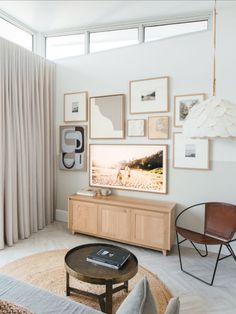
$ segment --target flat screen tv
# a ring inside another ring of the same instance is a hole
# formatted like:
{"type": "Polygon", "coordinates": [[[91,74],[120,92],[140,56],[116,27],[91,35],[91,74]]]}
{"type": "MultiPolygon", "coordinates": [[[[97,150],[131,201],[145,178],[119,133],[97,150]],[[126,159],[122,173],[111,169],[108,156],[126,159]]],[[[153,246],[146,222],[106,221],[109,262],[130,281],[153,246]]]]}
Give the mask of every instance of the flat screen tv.
{"type": "Polygon", "coordinates": [[[106,144],[102,145],[98,144],[90,144],[90,185],[96,187],[103,187],[139,191],[159,193],[167,193],[167,145],[148,145],[122,144],[118,145],[110,144],[106,144]]]}

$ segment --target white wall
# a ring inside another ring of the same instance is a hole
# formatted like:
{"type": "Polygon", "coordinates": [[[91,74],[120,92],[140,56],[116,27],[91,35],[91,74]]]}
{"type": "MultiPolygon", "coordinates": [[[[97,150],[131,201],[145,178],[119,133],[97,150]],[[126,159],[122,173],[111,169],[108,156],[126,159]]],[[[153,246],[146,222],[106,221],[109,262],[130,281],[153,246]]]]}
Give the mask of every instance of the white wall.
{"type": "MultiPolygon", "coordinates": [[[[147,119],[148,115],[129,115],[128,104],[128,86],[129,80],[166,76],[170,76],[170,110],[168,114],[171,118],[171,133],[176,130],[173,127],[173,108],[174,96],[179,94],[206,93],[210,97],[212,90],[212,31],[207,31],[155,42],[149,43],[68,59],[57,61],[57,126],[63,124],[63,94],[69,92],[88,91],[90,96],[122,93],[126,93],[126,118],[142,118],[147,119]]],[[[169,145],[168,195],[115,190],[116,194],[143,198],[169,200],[175,201],[180,209],[191,204],[204,201],[222,201],[236,204],[235,180],[236,176],[236,140],[216,140],[211,143],[211,171],[205,171],[172,169],[172,140],[162,141],[152,141],[145,138],[128,138],[124,140],[111,141],[107,140],[98,140],[92,142],[101,143],[164,143],[169,145]]],[[[218,95],[227,98],[236,103],[235,75],[236,71],[236,39],[234,30],[236,29],[236,8],[222,11],[219,17],[219,30],[217,54],[217,89],[218,95]]],[[[87,172],[70,172],[57,170],[57,197],[56,208],[65,210],[67,206],[67,196],[82,187],[88,186],[89,180],[87,172]]]]}

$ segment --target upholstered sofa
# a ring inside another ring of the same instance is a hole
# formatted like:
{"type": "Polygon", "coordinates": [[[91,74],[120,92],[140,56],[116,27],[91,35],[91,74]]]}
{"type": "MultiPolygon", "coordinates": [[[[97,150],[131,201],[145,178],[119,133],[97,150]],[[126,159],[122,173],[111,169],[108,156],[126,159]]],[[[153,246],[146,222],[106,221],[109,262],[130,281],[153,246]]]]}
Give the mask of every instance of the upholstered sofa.
{"type": "MultiPolygon", "coordinates": [[[[102,312],[96,310],[81,304],[68,299],[68,298],[59,296],[51,293],[43,289],[38,288],[26,283],[20,281],[6,275],[0,273],[0,313],[19,313],[8,310],[1,311],[1,303],[11,302],[24,308],[33,313],[40,314],[101,314],[102,312]]],[[[116,314],[157,314],[154,301],[146,278],[143,278],[136,286],[121,305],[116,314]]],[[[166,314],[179,314],[179,302],[178,298],[172,298],[166,310],[166,314]]]]}

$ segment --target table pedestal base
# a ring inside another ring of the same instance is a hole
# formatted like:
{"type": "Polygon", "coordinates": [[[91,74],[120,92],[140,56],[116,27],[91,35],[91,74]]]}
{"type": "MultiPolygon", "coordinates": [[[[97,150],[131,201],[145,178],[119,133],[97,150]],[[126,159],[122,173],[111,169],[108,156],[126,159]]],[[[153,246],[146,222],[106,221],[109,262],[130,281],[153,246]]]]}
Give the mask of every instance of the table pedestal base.
{"type": "Polygon", "coordinates": [[[69,275],[70,274],[66,273],[66,295],[69,296],[71,292],[72,293],[82,295],[93,298],[93,299],[97,299],[100,305],[101,311],[107,314],[112,314],[112,295],[119,291],[124,290],[128,293],[128,281],[127,281],[120,285],[114,288],[113,287],[112,283],[109,281],[106,282],[105,287],[105,292],[101,294],[97,294],[90,292],[85,291],[71,287],[70,288],[69,281],[69,275]]]}

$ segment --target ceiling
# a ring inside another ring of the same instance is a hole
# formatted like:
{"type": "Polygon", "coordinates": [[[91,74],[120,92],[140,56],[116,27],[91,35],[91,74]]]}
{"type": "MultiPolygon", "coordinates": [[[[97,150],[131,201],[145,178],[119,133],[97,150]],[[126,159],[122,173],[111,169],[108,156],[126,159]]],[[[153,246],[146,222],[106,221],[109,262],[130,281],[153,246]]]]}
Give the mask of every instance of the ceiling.
{"type": "MultiPolygon", "coordinates": [[[[114,24],[129,23],[146,20],[156,20],[160,19],[178,17],[198,15],[213,11],[214,1],[198,0],[193,1],[0,1],[0,9],[14,18],[30,27],[33,30],[44,33],[50,33],[62,30],[68,30],[78,28],[86,28],[103,25],[114,24]]],[[[218,1],[218,5],[225,6],[236,5],[236,1],[227,1],[218,1]]]]}

